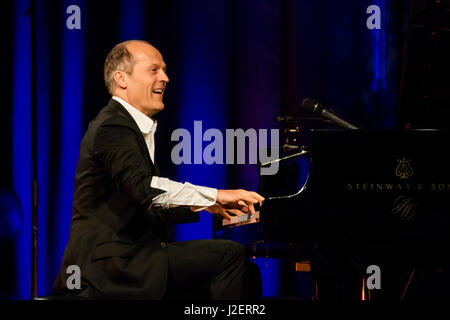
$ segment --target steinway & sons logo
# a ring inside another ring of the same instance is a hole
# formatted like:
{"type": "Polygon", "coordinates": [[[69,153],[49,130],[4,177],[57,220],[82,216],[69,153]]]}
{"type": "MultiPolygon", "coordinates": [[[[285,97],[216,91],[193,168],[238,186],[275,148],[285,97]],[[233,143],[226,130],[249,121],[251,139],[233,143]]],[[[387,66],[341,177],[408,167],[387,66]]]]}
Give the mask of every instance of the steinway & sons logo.
{"type": "Polygon", "coordinates": [[[402,219],[404,220],[408,220],[414,217],[415,213],[415,208],[417,207],[418,203],[415,197],[409,196],[399,196],[394,200],[394,204],[391,213],[397,215],[402,219]]]}
{"type": "Polygon", "coordinates": [[[403,158],[397,160],[398,164],[398,165],[395,171],[396,176],[400,178],[401,179],[406,179],[410,178],[413,174],[414,173],[413,169],[411,165],[411,160],[409,159],[403,158]]]}
{"type": "MultiPolygon", "coordinates": [[[[414,217],[415,213],[415,209],[417,206],[417,200],[412,196],[398,196],[394,201],[393,208],[391,209],[391,213],[396,215],[404,220],[408,220],[414,217]]],[[[397,160],[398,165],[395,171],[396,176],[401,179],[409,179],[413,175],[414,171],[411,165],[411,159],[402,158],[397,160]]]]}
{"type": "Polygon", "coordinates": [[[382,182],[373,181],[371,182],[355,182],[347,183],[347,191],[368,192],[389,192],[398,193],[398,196],[394,200],[390,212],[395,215],[404,220],[408,220],[413,218],[416,212],[416,208],[418,205],[417,194],[424,192],[450,192],[450,183],[446,182],[447,183],[430,182],[426,183],[418,181],[413,181],[409,180],[414,176],[415,173],[413,160],[403,157],[397,160],[397,164],[393,169],[395,177],[400,181],[382,182]]]}

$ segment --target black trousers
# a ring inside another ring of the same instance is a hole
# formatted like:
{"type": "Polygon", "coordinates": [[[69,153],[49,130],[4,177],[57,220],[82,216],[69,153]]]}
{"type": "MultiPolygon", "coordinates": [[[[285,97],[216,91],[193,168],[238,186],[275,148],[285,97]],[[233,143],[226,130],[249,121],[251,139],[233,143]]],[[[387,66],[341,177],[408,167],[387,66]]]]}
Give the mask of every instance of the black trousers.
{"type": "Polygon", "coordinates": [[[225,300],[248,299],[257,299],[262,297],[262,289],[260,272],[257,266],[249,260],[242,245],[234,241],[226,240],[210,239],[212,240],[196,240],[168,243],[169,263],[169,271],[167,287],[164,299],[202,299],[225,300]]]}

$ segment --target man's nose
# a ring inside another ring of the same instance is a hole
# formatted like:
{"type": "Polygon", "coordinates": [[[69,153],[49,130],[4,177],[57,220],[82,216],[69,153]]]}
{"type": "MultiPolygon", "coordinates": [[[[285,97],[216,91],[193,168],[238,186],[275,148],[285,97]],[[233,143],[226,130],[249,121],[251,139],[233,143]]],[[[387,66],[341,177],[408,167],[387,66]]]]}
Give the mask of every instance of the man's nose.
{"type": "Polygon", "coordinates": [[[169,79],[167,75],[164,71],[162,71],[160,79],[160,81],[167,83],[169,82],[169,79]]]}

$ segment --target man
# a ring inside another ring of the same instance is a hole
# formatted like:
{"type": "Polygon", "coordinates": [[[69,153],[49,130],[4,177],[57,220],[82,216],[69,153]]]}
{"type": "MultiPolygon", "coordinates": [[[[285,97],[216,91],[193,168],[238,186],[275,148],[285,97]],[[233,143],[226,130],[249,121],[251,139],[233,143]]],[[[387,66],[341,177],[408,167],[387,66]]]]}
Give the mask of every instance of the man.
{"type": "Polygon", "coordinates": [[[134,40],[117,44],[107,56],[104,68],[105,84],[112,98],[91,123],[82,141],[75,179],[73,209],[69,239],[54,289],[57,294],[74,294],[89,298],[157,299],[182,297],[188,288],[208,288],[212,299],[239,299],[247,297],[243,285],[246,279],[247,263],[244,256],[244,249],[240,244],[225,240],[199,240],[180,242],[170,242],[170,229],[173,224],[196,222],[199,218],[199,211],[203,210],[229,218],[227,211],[237,215],[254,211],[254,205],[264,199],[256,193],[243,190],[222,190],[180,183],[161,177],[159,171],[154,162],[154,134],[157,124],[151,117],[164,108],[163,93],[169,80],[165,72],[166,67],[160,52],[147,42],[134,40]],[[67,267],[75,264],[81,268],[81,289],[67,288],[67,267]]]}

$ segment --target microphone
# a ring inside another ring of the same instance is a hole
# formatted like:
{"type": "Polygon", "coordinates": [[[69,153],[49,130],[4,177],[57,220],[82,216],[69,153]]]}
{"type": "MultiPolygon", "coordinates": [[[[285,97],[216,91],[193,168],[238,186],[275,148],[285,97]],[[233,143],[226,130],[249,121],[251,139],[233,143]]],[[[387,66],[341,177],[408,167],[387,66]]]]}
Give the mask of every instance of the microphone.
{"type": "Polygon", "coordinates": [[[307,97],[302,102],[301,106],[306,110],[315,114],[317,114],[330,120],[334,123],[338,125],[347,129],[358,129],[357,127],[340,118],[340,117],[335,114],[330,110],[325,109],[323,105],[321,104],[315,99],[307,97]]]}

